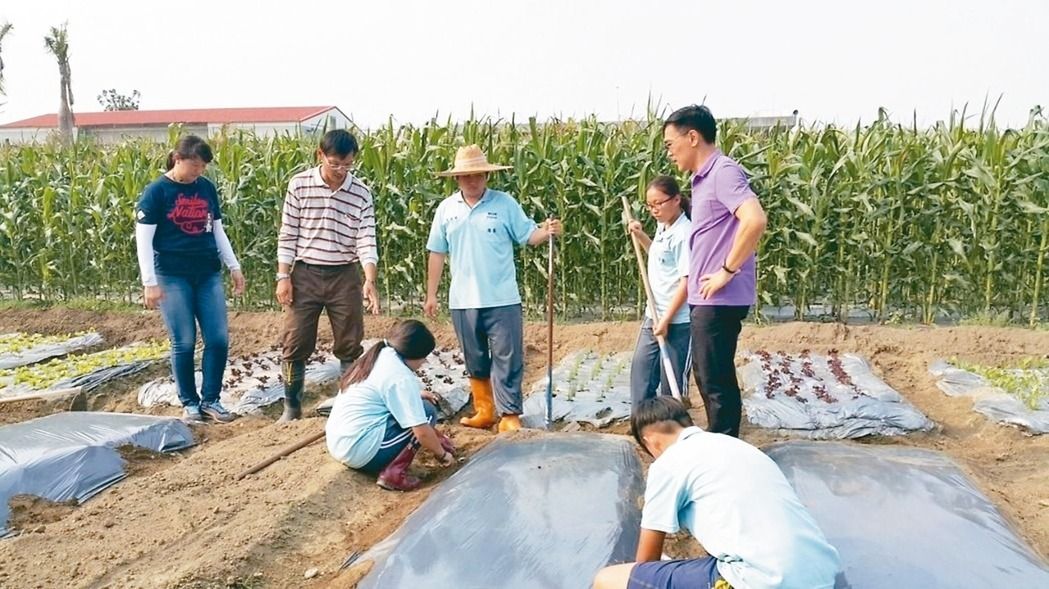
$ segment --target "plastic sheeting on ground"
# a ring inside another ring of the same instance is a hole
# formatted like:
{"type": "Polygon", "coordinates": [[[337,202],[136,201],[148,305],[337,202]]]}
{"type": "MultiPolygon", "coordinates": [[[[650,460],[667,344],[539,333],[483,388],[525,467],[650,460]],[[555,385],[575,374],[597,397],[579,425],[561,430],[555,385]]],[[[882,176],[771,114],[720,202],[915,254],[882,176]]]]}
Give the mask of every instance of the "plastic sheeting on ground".
{"type": "Polygon", "coordinates": [[[820,439],[856,438],[869,435],[901,435],[913,432],[931,430],[934,425],[928,418],[904,399],[900,394],[874,375],[866,361],[853,354],[831,354],[827,356],[805,353],[795,356],[783,353],[760,351],[742,354],[747,362],[739,369],[744,393],[743,402],[748,420],[757,426],[820,439]]]}
{"type": "MultiPolygon", "coordinates": [[[[1019,399],[1000,388],[994,386],[981,376],[954,366],[943,360],[936,360],[929,367],[930,373],[937,378],[937,387],[949,396],[964,396],[974,398],[973,409],[996,422],[1019,426],[1034,434],[1049,433],[1049,395],[1044,396],[1033,410],[1019,399]]],[[[1049,386],[1049,369],[1013,369],[1014,372],[1032,374],[1044,390],[1049,386]]]]}
{"type": "Polygon", "coordinates": [[[821,442],[793,441],[769,445],[764,450],[778,464],[833,546],[838,548],[847,580],[858,589],[895,589],[899,587],[958,589],[997,587],[1049,588],[1049,567],[1015,533],[997,509],[950,460],[936,452],[913,448],[821,442]]]}
{"type": "MultiPolygon", "coordinates": [[[[631,413],[630,374],[631,352],[626,352],[602,356],[590,351],[580,351],[565,357],[553,370],[553,396],[552,421],[585,423],[598,427],[604,427],[618,420],[628,419],[631,413]]],[[[547,379],[545,378],[534,386],[525,401],[522,422],[526,427],[545,428],[547,379]]]]}
{"type": "Polygon", "coordinates": [[[440,485],[393,535],[363,555],[353,565],[364,567],[374,560],[370,573],[359,583],[358,589],[417,589],[421,587],[572,588],[587,589],[597,571],[606,564],[634,560],[639,533],[640,518],[639,499],[643,491],[640,466],[632,443],[623,438],[596,434],[563,434],[529,437],[500,437],[470,459],[468,464],[440,485]]]}
{"type": "Polygon", "coordinates": [[[465,362],[459,351],[448,349],[439,349],[430,354],[427,361],[418,371],[423,382],[424,389],[428,389],[440,396],[441,401],[438,405],[438,414],[441,419],[447,420],[463,409],[470,400],[468,372],[465,367],[465,362]]]}
{"type": "Polygon", "coordinates": [[[156,360],[143,360],[120,364],[95,370],[90,373],[67,379],[62,380],[54,384],[50,389],[59,389],[77,387],[86,392],[94,389],[112,380],[137,373],[156,362],[156,360]]]}
{"type": "MultiPolygon", "coordinates": [[[[281,401],[284,396],[284,386],[281,374],[281,353],[278,349],[230,359],[225,372],[220,399],[227,409],[241,415],[259,412],[262,407],[281,401]]],[[[440,407],[442,416],[447,418],[459,411],[469,400],[463,362],[451,349],[432,352],[427,363],[419,371],[425,386],[441,395],[446,402],[440,407]]],[[[341,375],[340,362],[329,351],[315,353],[307,364],[305,377],[306,387],[318,387],[336,383],[341,375]]],[[[138,403],[145,407],[161,404],[180,406],[175,385],[171,377],[162,377],[145,384],[138,390],[138,403]]],[[[325,415],[330,411],[332,398],[317,407],[318,412],[325,415]]],[[[202,380],[202,373],[198,371],[194,375],[198,391],[202,380]]],[[[378,340],[365,340],[362,344],[366,350],[378,340]]]]}
{"type": "MultiPolygon", "coordinates": [[[[60,341],[49,341],[41,342],[28,348],[17,351],[0,351],[0,369],[12,368],[35,363],[55,357],[67,355],[71,353],[101,344],[104,338],[99,334],[94,332],[76,336],[60,341]]],[[[1,334],[0,341],[21,335],[23,334],[1,334]]]]}
{"type": "Polygon", "coordinates": [[[71,412],[55,414],[16,424],[0,427],[0,536],[5,535],[10,499],[17,495],[28,494],[56,502],[83,501],[124,477],[123,460],[115,448],[129,444],[159,452],[173,451],[193,445],[193,437],[188,427],[181,420],[128,414],[93,412],[71,412]]]}
{"type": "MultiPolygon", "coordinates": [[[[281,374],[281,352],[277,350],[270,351],[232,358],[228,361],[226,370],[224,374],[220,400],[229,411],[243,415],[257,412],[263,407],[280,401],[284,395],[284,386],[281,374]]],[[[169,376],[156,379],[141,386],[138,392],[138,403],[145,407],[157,405],[181,406],[173,379],[169,376]]],[[[307,387],[322,386],[336,381],[340,375],[340,362],[328,352],[318,352],[307,363],[305,377],[307,387]]],[[[202,381],[202,374],[198,369],[195,373],[195,381],[198,392],[202,381]]]]}
{"type": "Polygon", "coordinates": [[[166,344],[135,343],[127,346],[103,350],[85,355],[76,355],[65,358],[54,358],[46,362],[6,370],[0,377],[0,397],[10,397],[76,388],[88,392],[112,380],[139,372],[159,360],[167,354],[166,344]],[[74,375],[61,379],[62,375],[74,375]]]}

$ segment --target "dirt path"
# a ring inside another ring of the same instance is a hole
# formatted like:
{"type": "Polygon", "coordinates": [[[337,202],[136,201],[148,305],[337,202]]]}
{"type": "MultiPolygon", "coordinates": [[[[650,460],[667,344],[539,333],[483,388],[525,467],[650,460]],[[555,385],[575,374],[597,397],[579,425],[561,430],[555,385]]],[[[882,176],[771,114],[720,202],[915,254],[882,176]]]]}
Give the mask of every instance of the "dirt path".
{"type": "MultiPolygon", "coordinates": [[[[405,494],[382,492],[369,477],[347,470],[330,460],[319,442],[251,477],[235,482],[237,472],[324,426],[319,418],[276,427],[268,418],[247,418],[228,425],[197,428],[200,446],[171,459],[132,455],[131,477],[81,506],[53,508],[24,500],[17,506],[26,534],[0,543],[0,587],[238,587],[350,586],[337,572],[344,556],[386,537],[424,499],[433,485],[449,475],[424,459],[419,471],[431,477],[423,490],[405,494]],[[304,571],[317,567],[317,577],[306,581],[304,571]]],[[[971,400],[943,396],[926,370],[929,360],[954,356],[986,364],[1044,354],[1049,348],[1049,332],[975,327],[903,328],[792,323],[765,327],[745,327],[741,348],[825,352],[833,348],[865,355],[878,374],[942,427],[926,435],[870,442],[919,446],[939,450],[954,458],[1017,527],[1021,534],[1044,555],[1049,549],[1049,436],[1030,437],[1013,428],[994,425],[970,410],[971,400]]],[[[96,313],[58,309],[45,312],[7,311],[0,318],[0,331],[17,329],[51,334],[97,328],[111,345],[164,336],[158,316],[144,313],[96,313]]],[[[555,359],[583,347],[608,352],[632,349],[637,323],[592,323],[558,327],[555,359]]],[[[242,312],[230,318],[233,353],[247,353],[272,346],[279,334],[279,314],[242,312]]],[[[526,329],[526,388],[544,376],[545,327],[530,323],[526,329]]],[[[108,387],[91,400],[93,410],[134,410],[137,384],[129,380],[108,387]]],[[[63,409],[57,404],[27,403],[1,409],[0,422],[7,423],[63,409]]],[[[452,438],[470,454],[492,439],[492,434],[450,427],[452,438]]],[[[743,438],[759,445],[778,439],[769,433],[745,425],[743,438]]],[[[368,319],[366,337],[380,337],[391,319],[368,319]]],[[[447,324],[434,324],[441,345],[455,345],[454,335],[447,324]]],[[[165,372],[163,365],[139,381],[165,372]]],[[[176,414],[175,408],[162,408],[158,412],[176,414]]],[[[325,326],[320,337],[331,338],[325,326]]]]}

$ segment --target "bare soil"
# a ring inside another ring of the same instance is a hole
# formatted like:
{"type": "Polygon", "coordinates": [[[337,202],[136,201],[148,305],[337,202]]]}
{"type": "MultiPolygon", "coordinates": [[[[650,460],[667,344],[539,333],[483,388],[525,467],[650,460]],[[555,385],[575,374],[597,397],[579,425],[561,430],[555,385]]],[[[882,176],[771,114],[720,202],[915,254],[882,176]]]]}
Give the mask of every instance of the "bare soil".
{"type": "MultiPolygon", "coordinates": [[[[407,494],[381,491],[370,477],[346,469],[329,458],[320,441],[241,481],[236,474],[324,426],[320,417],[276,426],[271,415],[194,428],[199,446],[174,455],[160,457],[139,451],[128,452],[130,477],[80,506],[55,506],[33,498],[17,497],[14,521],[23,534],[0,543],[0,587],[353,587],[355,579],[338,571],[347,555],[367,548],[393,531],[452,470],[441,470],[423,455],[415,471],[427,480],[423,488],[407,494]],[[306,580],[304,572],[315,567],[318,575],[306,580]]],[[[933,359],[950,356],[990,365],[1045,354],[1049,347],[1049,332],[1007,328],[846,326],[837,324],[791,323],[744,327],[740,348],[824,352],[833,348],[866,356],[877,373],[940,426],[931,433],[869,442],[936,449],[953,458],[1016,526],[1018,533],[1044,556],[1049,551],[1049,436],[1032,437],[1015,428],[998,425],[971,411],[971,400],[942,395],[926,368],[933,359]]],[[[56,334],[96,328],[111,346],[166,336],[155,313],[101,312],[53,309],[45,311],[7,310],[0,317],[0,329],[56,334]]],[[[634,322],[568,324],[557,327],[554,361],[580,348],[611,352],[633,349],[638,324],[634,322]]],[[[278,341],[281,322],[278,313],[233,313],[230,318],[232,354],[264,350],[278,341]]],[[[145,373],[109,385],[91,395],[88,406],[94,410],[143,412],[134,399],[139,384],[168,371],[162,363],[145,373]]],[[[545,375],[546,327],[537,322],[526,326],[526,390],[545,375]]],[[[0,424],[20,421],[67,409],[62,403],[26,402],[0,405],[0,424]]],[[[455,426],[443,426],[466,457],[486,445],[495,435],[455,426]]],[[[782,438],[744,424],[743,438],[759,446],[782,438]]],[[[365,337],[381,337],[393,318],[368,318],[365,337]]],[[[448,322],[432,323],[440,345],[456,346],[454,335],[448,322]]],[[[667,546],[671,555],[695,554],[701,548],[681,537],[667,546]]],[[[153,413],[176,415],[176,408],[154,408],[153,413]]],[[[321,340],[330,341],[330,331],[322,320],[321,340]]],[[[701,408],[692,410],[698,424],[704,424],[701,408]]],[[[619,424],[607,431],[624,434],[627,428],[619,424]]],[[[312,391],[314,400],[334,391],[312,391]]]]}

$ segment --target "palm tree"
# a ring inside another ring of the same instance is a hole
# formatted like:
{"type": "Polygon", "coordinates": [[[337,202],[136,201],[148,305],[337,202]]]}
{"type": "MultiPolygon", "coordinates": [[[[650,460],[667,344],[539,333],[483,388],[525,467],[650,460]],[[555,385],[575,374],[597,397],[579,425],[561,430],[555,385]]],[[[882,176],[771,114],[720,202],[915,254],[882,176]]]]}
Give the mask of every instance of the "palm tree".
{"type": "Polygon", "coordinates": [[[74,121],[72,112],[73,98],[71,88],[71,74],[69,64],[69,51],[67,27],[67,22],[58,28],[50,27],[50,35],[45,36],[45,45],[49,52],[54,55],[58,63],[60,75],[60,104],[58,114],[59,131],[63,142],[68,143],[72,142],[74,121]]]}
{"type": "MultiPolygon", "coordinates": [[[[13,29],[13,25],[5,21],[0,27],[0,51],[2,51],[2,43],[5,36],[13,29]]],[[[3,81],[4,83],[3,72],[4,66],[2,58],[0,58],[0,95],[4,95],[3,81]]]]}

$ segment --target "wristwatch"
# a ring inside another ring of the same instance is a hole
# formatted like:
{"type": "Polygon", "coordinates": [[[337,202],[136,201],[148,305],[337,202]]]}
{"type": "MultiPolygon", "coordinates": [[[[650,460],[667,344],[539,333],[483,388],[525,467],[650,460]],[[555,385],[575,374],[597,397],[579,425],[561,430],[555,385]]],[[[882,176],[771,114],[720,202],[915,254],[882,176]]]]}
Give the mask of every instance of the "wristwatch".
{"type": "Polygon", "coordinates": [[[727,264],[723,264],[721,269],[728,273],[734,275],[738,274],[741,272],[741,268],[736,270],[732,270],[728,268],[727,264]]]}
{"type": "Polygon", "coordinates": [[[283,280],[291,279],[290,278],[290,274],[288,273],[279,272],[277,273],[276,274],[276,281],[279,282],[283,280]]]}

